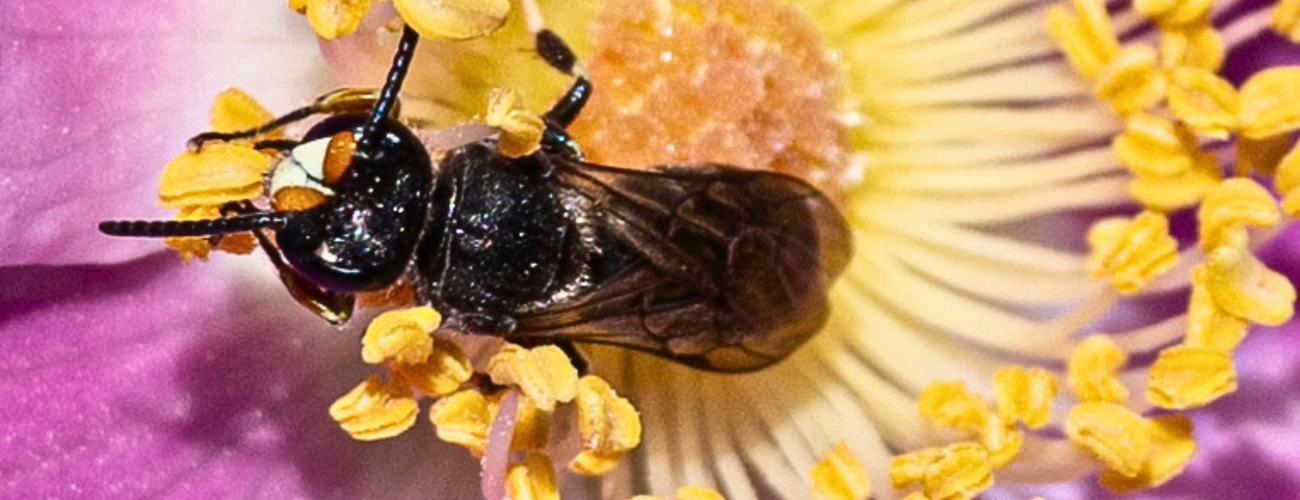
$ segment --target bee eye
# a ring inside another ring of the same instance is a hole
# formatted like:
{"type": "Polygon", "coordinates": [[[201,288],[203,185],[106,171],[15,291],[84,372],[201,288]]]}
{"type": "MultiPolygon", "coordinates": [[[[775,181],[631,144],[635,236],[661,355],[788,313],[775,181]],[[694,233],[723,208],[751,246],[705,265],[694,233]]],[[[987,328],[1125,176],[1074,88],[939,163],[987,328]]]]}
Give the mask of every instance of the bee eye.
{"type": "Polygon", "coordinates": [[[353,131],[342,131],[332,136],[329,141],[322,167],[322,179],[326,185],[335,186],[351,165],[356,149],[355,137],[353,131]]]}

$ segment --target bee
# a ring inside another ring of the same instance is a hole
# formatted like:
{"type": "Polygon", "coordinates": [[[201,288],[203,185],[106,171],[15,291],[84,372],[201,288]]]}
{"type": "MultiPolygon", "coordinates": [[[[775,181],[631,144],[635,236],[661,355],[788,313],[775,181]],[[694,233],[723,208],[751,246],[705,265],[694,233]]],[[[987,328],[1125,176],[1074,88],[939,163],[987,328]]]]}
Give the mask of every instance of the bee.
{"type": "Polygon", "coordinates": [[[713,164],[628,169],[585,163],[578,144],[566,131],[592,93],[592,85],[565,42],[548,29],[535,32],[536,51],[546,63],[576,80],[544,117],[545,129],[539,151],[516,159],[502,155],[493,136],[440,152],[436,163],[413,130],[397,119],[398,94],[413,57],[419,35],[406,26],[384,85],[379,90],[339,90],[256,128],[230,133],[203,133],[190,140],[194,149],[208,142],[254,138],[314,115],[328,115],[297,140],[262,141],[256,147],[282,153],[267,182],[268,209],[246,202],[228,205],[222,218],[187,221],[104,221],[98,228],[108,235],[140,237],[219,236],[252,231],[295,300],[333,324],[347,322],[359,292],[381,290],[405,279],[415,286],[417,300],[442,313],[442,327],[468,334],[490,335],[526,345],[555,344],[580,359],[574,343],[614,345],[651,353],[696,368],[726,373],[757,370],[783,359],[822,328],[830,311],[826,293],[853,253],[846,223],[830,199],[805,181],[784,174],[713,164]],[[280,202],[291,194],[313,200],[308,204],[280,202]]]}

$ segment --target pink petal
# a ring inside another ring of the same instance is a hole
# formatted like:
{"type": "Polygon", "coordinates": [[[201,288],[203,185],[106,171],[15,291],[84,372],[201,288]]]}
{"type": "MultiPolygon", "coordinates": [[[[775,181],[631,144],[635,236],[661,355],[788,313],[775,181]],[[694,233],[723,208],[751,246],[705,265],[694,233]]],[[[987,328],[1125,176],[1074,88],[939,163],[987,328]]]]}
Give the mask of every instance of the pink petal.
{"type": "Polygon", "coordinates": [[[373,370],[359,360],[359,320],[345,332],[332,328],[295,305],[271,280],[269,265],[246,258],[218,257],[212,265],[182,267],[165,254],[104,268],[90,266],[0,268],[0,375],[0,432],[3,490],[31,498],[459,498],[477,490],[477,463],[461,449],[438,442],[427,422],[397,439],[371,445],[352,441],[330,419],[325,409],[373,370]]]}
{"type": "Polygon", "coordinates": [[[95,222],[111,218],[157,218],[170,216],[156,206],[157,177],[163,165],[184,147],[185,139],[207,128],[207,111],[213,95],[230,86],[240,86],[278,111],[296,107],[332,85],[305,22],[278,2],[247,0],[220,2],[179,2],[167,0],[68,2],[20,0],[8,3],[0,22],[0,135],[6,144],[0,177],[0,265],[103,263],[132,259],[161,248],[157,241],[111,239],[97,233],[95,222]]]}

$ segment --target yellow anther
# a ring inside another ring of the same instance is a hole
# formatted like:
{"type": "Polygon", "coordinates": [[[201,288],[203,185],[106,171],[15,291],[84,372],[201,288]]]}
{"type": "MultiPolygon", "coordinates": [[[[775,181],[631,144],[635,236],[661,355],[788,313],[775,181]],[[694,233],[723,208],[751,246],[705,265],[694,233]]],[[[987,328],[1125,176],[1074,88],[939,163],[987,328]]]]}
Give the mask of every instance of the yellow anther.
{"type": "Polygon", "coordinates": [[[715,490],[707,487],[696,485],[688,485],[680,488],[675,492],[675,496],[676,500],[725,500],[724,496],[715,490]]]}
{"type": "Polygon", "coordinates": [[[1199,266],[1193,270],[1191,295],[1188,307],[1188,323],[1185,344],[1190,346],[1211,348],[1230,354],[1246,335],[1248,322],[1228,312],[1216,304],[1208,288],[1208,269],[1204,266],[1199,266]]]}
{"type": "Polygon", "coordinates": [[[1099,98],[1108,102],[1117,113],[1124,116],[1154,108],[1165,98],[1168,82],[1163,72],[1158,70],[1156,49],[1143,45],[1124,46],[1099,72],[1095,81],[1095,92],[1099,98]]]}
{"type": "Polygon", "coordinates": [[[1137,11],[1149,17],[1157,24],[1163,27],[1174,27],[1205,20],[1214,0],[1135,0],[1133,5],[1137,11]]]}
{"type": "Polygon", "coordinates": [[[1216,72],[1220,69],[1225,59],[1226,53],[1221,34],[1207,22],[1163,31],[1160,42],[1161,61],[1164,68],[1191,67],[1216,72]]]}
{"type": "Polygon", "coordinates": [[[530,350],[512,344],[508,344],[489,360],[487,371],[494,383],[502,385],[516,385],[543,410],[548,412],[553,411],[557,403],[573,401],[578,389],[578,378],[576,370],[567,356],[560,348],[550,345],[538,347],[530,350]]]}
{"type": "Polygon", "coordinates": [[[1287,37],[1294,42],[1300,42],[1300,0],[1280,0],[1276,6],[1271,19],[1271,25],[1277,32],[1287,37]]]}
{"type": "Polygon", "coordinates": [[[848,446],[844,443],[839,443],[829,452],[810,471],[815,500],[866,500],[870,495],[870,484],[866,468],[848,446]]]}
{"type": "Polygon", "coordinates": [[[1201,150],[1193,133],[1183,125],[1175,123],[1167,119],[1144,113],[1129,116],[1125,123],[1125,131],[1114,139],[1112,148],[1122,164],[1139,176],[1169,177],[1182,174],[1192,169],[1198,156],[1211,156],[1210,160],[1218,162],[1210,154],[1201,150]]]}
{"type": "Polygon", "coordinates": [[[1154,210],[1169,211],[1196,203],[1211,189],[1223,179],[1217,159],[1213,154],[1204,153],[1194,156],[1192,168],[1184,173],[1170,177],[1161,177],[1137,175],[1130,184],[1130,194],[1145,206],[1154,210]]]}
{"type": "Polygon", "coordinates": [[[988,460],[994,468],[1001,467],[1011,461],[1021,450],[1024,437],[1023,433],[1017,426],[1014,420],[1003,419],[998,417],[993,417],[988,419],[985,426],[979,433],[979,443],[985,448],[989,455],[988,460]]]}
{"type": "Polygon", "coordinates": [[[1119,49],[1119,42],[1115,34],[1104,4],[1101,0],[1074,0],[1074,12],[1060,5],[1052,6],[1048,13],[1048,32],[1065,53],[1074,68],[1085,77],[1090,78],[1097,74],[1115,55],[1119,49]]]}
{"type": "Polygon", "coordinates": [[[1281,162],[1293,147],[1292,140],[1289,134],[1280,134],[1274,136],[1258,139],[1241,136],[1236,139],[1236,163],[1234,169],[1236,175],[1242,177],[1254,174],[1262,177],[1275,175],[1281,162]]]}
{"type": "Polygon", "coordinates": [[[891,460],[889,468],[890,481],[895,488],[900,489],[921,481],[930,465],[939,459],[943,452],[941,448],[931,447],[896,456],[891,460]]]}
{"type": "Polygon", "coordinates": [[[1127,361],[1127,354],[1122,350],[1106,335],[1094,335],[1080,342],[1072,353],[1068,365],[1067,383],[1079,400],[1086,402],[1122,402],[1128,399],[1128,390],[1118,379],[1116,375],[1127,361]]]}
{"type": "Polygon", "coordinates": [[[1237,387],[1235,367],[1229,354],[1209,347],[1175,346],[1162,351],[1156,361],[1151,367],[1146,392],[1148,400],[1158,406],[1168,409],[1187,409],[1203,406],[1225,395],[1235,391],[1237,387]]]}
{"type": "Polygon", "coordinates": [[[1148,426],[1141,416],[1118,404],[1099,402],[1084,402],[1069,410],[1066,421],[1066,433],[1071,442],[1088,451],[1108,465],[1113,470],[1126,477],[1137,477],[1152,452],[1152,437],[1148,426]]]}
{"type": "MultiPolygon", "coordinates": [[[[257,127],[274,119],[274,115],[260,104],[250,95],[238,88],[230,88],[217,95],[210,108],[209,118],[212,131],[226,133],[257,127]]],[[[266,137],[276,137],[280,136],[280,130],[266,133],[266,137]]]]}
{"type": "Polygon", "coordinates": [[[507,473],[506,486],[510,500],[559,500],[560,497],[553,465],[549,457],[539,452],[529,452],[522,462],[510,465],[507,473]]]}
{"type": "Polygon", "coordinates": [[[1152,451],[1139,474],[1133,477],[1128,477],[1113,471],[1104,471],[1100,477],[1100,482],[1110,490],[1120,493],[1125,493],[1160,486],[1176,476],[1183,471],[1196,452],[1196,443],[1192,435],[1192,426],[1190,421],[1182,415],[1163,415],[1146,421],[1152,444],[1152,451]]]}
{"type": "Polygon", "coordinates": [[[1017,366],[1000,368],[994,378],[994,392],[999,415],[1004,421],[1022,420],[1027,427],[1035,429],[1043,426],[1050,420],[1052,408],[1052,400],[1055,396],[1057,388],[1057,377],[1051,372],[1041,368],[1029,368],[1017,366]]]}
{"type": "Polygon", "coordinates": [[[1235,178],[1223,182],[1208,194],[1198,209],[1197,218],[1200,230],[1199,241],[1202,250],[1208,253],[1225,243],[1224,239],[1231,233],[1243,227],[1261,227],[1268,228],[1276,226],[1281,221],[1281,214],[1276,199],[1267,190],[1251,179],[1243,178],[1235,178]]]}
{"type": "Polygon", "coordinates": [[[494,89],[489,97],[489,104],[485,122],[489,125],[501,130],[498,146],[503,155],[513,159],[531,154],[539,149],[545,125],[539,116],[522,109],[517,91],[506,89],[494,89]]]}
{"type": "Polygon", "coordinates": [[[1300,127],[1300,66],[1286,66],[1267,69],[1255,74],[1244,83],[1240,92],[1241,106],[1239,118],[1242,133],[1248,137],[1261,138],[1292,131],[1300,127]]]}
{"type": "MultiPolygon", "coordinates": [[[[1281,159],[1277,169],[1275,180],[1275,188],[1283,195],[1282,208],[1283,212],[1292,217],[1300,216],[1300,188],[1300,167],[1300,142],[1281,159]]],[[[1285,140],[1289,140],[1288,136],[1285,140]]]]}
{"type": "MultiPolygon", "coordinates": [[[[517,406],[514,431],[511,438],[510,449],[515,450],[540,450],[546,447],[550,439],[551,417],[550,413],[543,411],[528,397],[521,395],[517,406]]],[[[495,417],[502,397],[505,393],[500,393],[491,399],[492,408],[491,413],[495,417]]]]}
{"type": "Polygon", "coordinates": [[[356,30],[370,7],[370,0],[305,0],[305,13],[309,23],[318,36],[327,40],[350,34],[356,30]]]}
{"type": "Polygon", "coordinates": [[[427,306],[422,306],[385,312],[373,320],[368,326],[362,340],[362,358],[366,363],[378,364],[390,359],[407,364],[416,364],[424,362],[432,354],[434,342],[431,332],[440,324],[441,318],[437,311],[427,306]]]}
{"type": "Polygon", "coordinates": [[[944,448],[937,459],[930,464],[921,480],[922,488],[925,495],[934,500],[971,500],[993,484],[992,474],[993,466],[984,447],[971,443],[957,443],[944,448]]]}
{"type": "Polygon", "coordinates": [[[593,475],[602,474],[613,468],[624,453],[640,444],[642,427],[638,412],[628,400],[618,395],[604,379],[588,375],[579,380],[576,400],[578,411],[578,426],[583,449],[570,465],[571,469],[582,474],[593,475]]]}
{"type": "Polygon", "coordinates": [[[917,491],[919,492],[912,492],[903,497],[903,500],[931,500],[924,493],[917,491]]]}
{"type": "Polygon", "coordinates": [[[1284,276],[1268,268],[1245,247],[1244,236],[1238,239],[1242,243],[1220,246],[1208,255],[1206,265],[1208,270],[1206,284],[1215,303],[1233,315],[1257,323],[1274,326],[1284,323],[1293,316],[1296,292],[1290,281],[1284,276]]]}
{"type": "Polygon", "coordinates": [[[960,381],[932,383],[923,390],[918,399],[918,408],[921,415],[940,425],[973,432],[980,432],[993,417],[992,411],[983,399],[967,391],[960,381]]]}
{"type": "Polygon", "coordinates": [[[307,0],[288,0],[288,5],[290,9],[295,11],[301,14],[305,14],[307,0]]]}
{"type": "Polygon", "coordinates": [[[483,453],[489,428],[495,415],[487,398],[477,390],[467,389],[438,400],[430,409],[430,421],[434,424],[437,436],[443,441],[464,446],[477,456],[483,453]]]}
{"type": "Polygon", "coordinates": [[[1125,293],[1133,293],[1145,286],[1150,280],[1171,268],[1177,262],[1177,242],[1168,232],[1168,219],[1163,215],[1149,211],[1144,211],[1133,219],[1117,218],[1108,218],[1095,223],[1089,231],[1088,238],[1092,250],[1088,259],[1090,272],[1095,276],[1109,276],[1117,289],[1125,293]]]}
{"type": "Polygon", "coordinates": [[[402,362],[396,363],[393,369],[417,390],[425,394],[437,397],[445,396],[457,391],[473,374],[473,369],[469,360],[457,344],[448,340],[434,338],[429,353],[424,361],[413,364],[402,362]]]}
{"type": "Polygon", "coordinates": [[[483,37],[495,31],[504,25],[511,6],[509,0],[394,0],[393,3],[402,19],[422,37],[456,40],[462,40],[483,37]]]}
{"type": "Polygon", "coordinates": [[[229,202],[249,200],[261,196],[263,176],[271,164],[269,156],[248,147],[229,144],[208,144],[199,152],[185,151],[165,165],[160,181],[159,200],[164,207],[181,208],[200,205],[219,206],[229,202]]]}
{"type": "Polygon", "coordinates": [[[354,439],[362,441],[371,441],[389,438],[401,434],[414,425],[418,412],[418,405],[405,381],[398,379],[383,384],[377,375],[370,378],[336,401],[329,407],[329,414],[354,439]]]}
{"type": "Polygon", "coordinates": [[[1237,116],[1241,108],[1241,98],[1230,82],[1205,69],[1193,67],[1180,67],[1173,70],[1168,95],[1169,105],[1174,114],[1194,130],[1211,137],[1225,139],[1237,126],[1237,116]]]}

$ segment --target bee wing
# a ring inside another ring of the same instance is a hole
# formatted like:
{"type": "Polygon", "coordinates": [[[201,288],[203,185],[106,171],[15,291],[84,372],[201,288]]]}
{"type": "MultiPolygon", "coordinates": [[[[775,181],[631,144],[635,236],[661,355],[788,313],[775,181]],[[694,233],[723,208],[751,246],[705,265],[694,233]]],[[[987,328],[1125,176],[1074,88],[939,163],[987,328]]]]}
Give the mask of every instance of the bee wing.
{"type": "Polygon", "coordinates": [[[719,371],[746,371],[761,368],[782,359],[819,330],[827,315],[827,288],[848,262],[851,252],[847,227],[832,203],[809,183],[783,174],[716,165],[660,167],[644,171],[604,167],[552,156],[553,183],[590,201],[592,213],[610,234],[639,257],[592,292],[538,313],[521,315],[515,335],[619,345],[658,354],[697,367],[719,371]]]}

